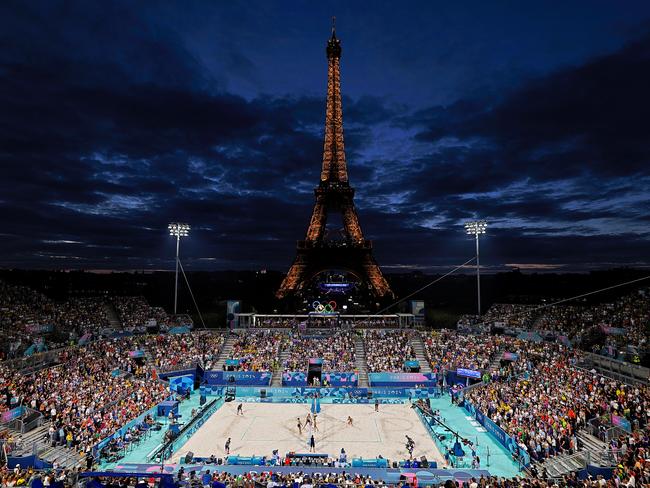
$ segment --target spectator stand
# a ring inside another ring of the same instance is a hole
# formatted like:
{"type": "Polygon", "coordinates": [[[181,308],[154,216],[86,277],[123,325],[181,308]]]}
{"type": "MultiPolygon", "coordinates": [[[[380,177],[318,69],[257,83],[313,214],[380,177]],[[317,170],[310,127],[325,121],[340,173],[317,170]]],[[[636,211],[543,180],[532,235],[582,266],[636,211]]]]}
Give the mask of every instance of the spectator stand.
{"type": "Polygon", "coordinates": [[[107,488],[110,486],[115,486],[112,481],[110,483],[102,482],[102,478],[115,479],[122,479],[126,481],[137,480],[136,487],[145,487],[149,486],[149,481],[152,479],[158,480],[158,488],[177,488],[173,475],[169,473],[162,473],[148,470],[146,471],[123,472],[109,471],[93,471],[83,472],[79,474],[79,480],[80,486],[84,486],[87,488],[107,488]]]}
{"type": "Polygon", "coordinates": [[[235,329],[260,328],[295,329],[340,327],[344,328],[403,329],[411,329],[415,327],[416,319],[415,315],[407,313],[388,314],[384,315],[354,314],[346,314],[334,308],[332,311],[316,311],[305,314],[272,314],[236,313],[232,322],[235,329]]]}

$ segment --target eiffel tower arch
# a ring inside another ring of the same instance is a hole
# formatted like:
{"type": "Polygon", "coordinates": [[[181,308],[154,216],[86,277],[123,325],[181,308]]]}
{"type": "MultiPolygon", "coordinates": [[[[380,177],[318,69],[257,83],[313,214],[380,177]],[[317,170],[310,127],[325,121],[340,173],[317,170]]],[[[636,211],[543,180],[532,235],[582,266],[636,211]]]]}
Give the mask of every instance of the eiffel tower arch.
{"type": "Polygon", "coordinates": [[[349,183],[345,153],[340,85],[340,71],[341,43],[332,27],[332,35],[327,44],[328,76],[325,131],[322,167],[320,181],[315,190],[316,201],[305,239],[298,242],[296,258],[276,294],[277,298],[283,298],[301,291],[306,288],[316,275],[324,271],[337,269],[347,271],[366,284],[375,296],[381,298],[394,295],[372,254],[372,242],[364,238],[354,203],[355,190],[349,183]],[[326,228],[329,214],[339,212],[343,221],[342,240],[333,242],[327,238],[326,228]]]}

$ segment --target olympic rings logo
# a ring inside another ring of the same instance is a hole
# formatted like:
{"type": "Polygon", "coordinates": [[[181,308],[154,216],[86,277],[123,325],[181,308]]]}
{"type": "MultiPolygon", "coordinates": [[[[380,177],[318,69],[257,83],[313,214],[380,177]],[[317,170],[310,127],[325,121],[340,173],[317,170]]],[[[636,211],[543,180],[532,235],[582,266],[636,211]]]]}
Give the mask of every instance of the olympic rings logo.
{"type": "Polygon", "coordinates": [[[332,300],[332,301],[325,303],[322,304],[318,301],[313,301],[312,306],[314,310],[315,311],[319,313],[332,313],[336,311],[337,306],[336,302],[332,300]]]}

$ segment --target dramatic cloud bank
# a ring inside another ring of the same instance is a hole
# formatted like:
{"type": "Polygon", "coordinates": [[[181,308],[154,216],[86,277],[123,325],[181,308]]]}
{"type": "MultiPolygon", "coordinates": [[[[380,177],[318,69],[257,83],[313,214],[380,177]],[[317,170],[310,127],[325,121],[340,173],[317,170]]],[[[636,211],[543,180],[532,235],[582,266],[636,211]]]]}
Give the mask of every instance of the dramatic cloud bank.
{"type": "MultiPolygon", "coordinates": [[[[540,270],[647,263],[650,243],[650,150],[647,116],[650,111],[650,38],[641,26],[649,11],[641,4],[621,18],[597,9],[590,22],[578,10],[558,27],[542,21],[536,27],[539,40],[523,28],[506,46],[495,25],[486,33],[449,29],[427,32],[411,28],[423,20],[399,9],[394,20],[376,13],[356,24],[359,13],[341,4],[320,12],[255,10],[167,4],[156,10],[116,2],[101,10],[91,4],[17,3],[0,6],[0,220],[1,266],[113,268],[168,268],[174,247],[165,229],[170,220],[189,222],[194,228],[182,248],[188,267],[196,269],[253,268],[287,269],[308,222],[320,168],[326,68],[324,45],[329,11],[338,11],[343,47],[344,117],[350,174],[364,231],[375,243],[377,258],[388,271],[409,268],[435,269],[465,261],[474,252],[461,227],[464,220],[480,217],[491,223],[482,247],[486,264],[540,270]],[[569,33],[584,43],[547,47],[566,40],[569,33]],[[602,24],[619,30],[601,32],[602,24]]],[[[459,25],[474,12],[445,12],[459,25]]],[[[501,27],[525,21],[511,11],[501,27]]]]}

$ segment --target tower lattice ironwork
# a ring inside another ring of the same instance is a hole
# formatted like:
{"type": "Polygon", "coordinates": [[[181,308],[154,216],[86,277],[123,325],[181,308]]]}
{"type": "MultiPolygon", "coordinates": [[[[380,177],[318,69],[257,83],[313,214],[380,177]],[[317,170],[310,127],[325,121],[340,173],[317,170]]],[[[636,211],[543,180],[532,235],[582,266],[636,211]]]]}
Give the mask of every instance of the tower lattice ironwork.
{"type": "Polygon", "coordinates": [[[355,190],[349,185],[344,145],[343,125],[340,82],[341,43],[337,37],[333,25],[331,37],[328,41],[326,50],[328,61],[328,81],[323,159],[320,182],[315,191],[316,201],[309,226],[304,240],[298,241],[296,257],[277,293],[278,298],[282,298],[301,290],[319,273],[326,270],[339,269],[346,270],[368,285],[374,294],[379,297],[389,296],[393,293],[372,254],[372,242],[364,238],[353,201],[355,190]],[[326,241],[326,226],[329,212],[341,212],[343,224],[343,240],[336,242],[326,241]]]}

